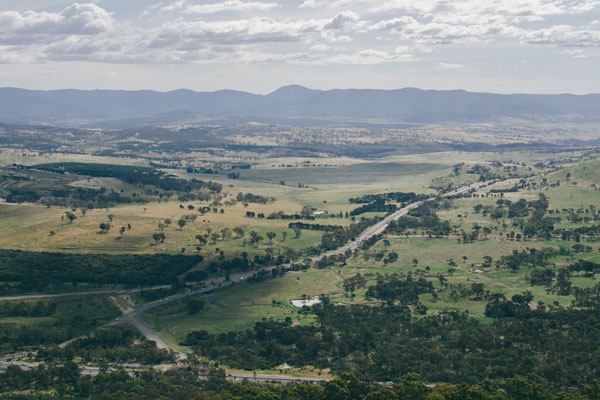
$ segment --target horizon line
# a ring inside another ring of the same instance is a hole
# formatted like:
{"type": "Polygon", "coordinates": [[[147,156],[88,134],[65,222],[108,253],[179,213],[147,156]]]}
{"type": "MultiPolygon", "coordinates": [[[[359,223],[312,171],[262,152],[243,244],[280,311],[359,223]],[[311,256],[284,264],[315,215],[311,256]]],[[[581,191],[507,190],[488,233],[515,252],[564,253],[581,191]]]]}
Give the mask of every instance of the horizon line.
{"type": "Polygon", "coordinates": [[[567,92],[551,93],[529,92],[513,92],[507,93],[488,91],[472,91],[460,88],[452,89],[425,89],[417,87],[409,86],[391,89],[371,88],[345,88],[315,89],[299,84],[287,84],[269,92],[263,93],[259,93],[243,90],[226,88],[215,90],[197,90],[186,88],[179,88],[168,90],[146,89],[103,89],[99,88],[91,89],[72,88],[48,89],[34,89],[12,86],[1,86],[0,90],[19,90],[33,92],[50,92],[69,91],[92,92],[151,92],[165,94],[181,91],[186,91],[196,93],[206,93],[235,92],[249,94],[257,96],[268,96],[282,89],[295,87],[315,92],[346,91],[367,91],[390,92],[405,90],[414,90],[426,92],[461,92],[475,94],[490,94],[506,96],[518,95],[547,96],[558,96],[562,95],[579,96],[600,95],[600,92],[576,93],[567,92]]]}

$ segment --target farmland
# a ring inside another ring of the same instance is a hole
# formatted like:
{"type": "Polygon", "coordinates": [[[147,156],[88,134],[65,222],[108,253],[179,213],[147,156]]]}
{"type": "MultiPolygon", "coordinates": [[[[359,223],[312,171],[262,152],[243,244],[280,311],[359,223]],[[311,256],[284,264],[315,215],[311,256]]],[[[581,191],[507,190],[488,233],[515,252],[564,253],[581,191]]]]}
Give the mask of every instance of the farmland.
{"type": "MultiPolygon", "coordinates": [[[[597,151],[593,148],[513,150],[508,148],[500,152],[443,150],[435,153],[407,154],[400,151],[377,158],[307,152],[306,157],[285,157],[278,153],[282,144],[270,136],[232,138],[245,141],[243,147],[203,153],[195,151],[162,151],[162,159],[140,150],[137,158],[61,153],[30,154],[13,149],[2,154],[0,191],[7,201],[0,203],[0,251],[5,264],[0,283],[4,296],[16,296],[20,300],[4,300],[7,312],[0,319],[2,329],[48,332],[47,357],[64,357],[49,349],[54,345],[94,331],[115,338],[115,351],[93,350],[100,357],[171,361],[177,355],[215,361],[232,373],[278,373],[276,367],[288,363],[287,375],[308,377],[333,377],[349,369],[372,373],[382,380],[388,376],[367,361],[385,356],[376,344],[356,358],[344,356],[343,330],[355,341],[357,333],[334,316],[355,313],[358,326],[374,318],[387,329],[407,329],[439,319],[455,318],[448,329],[460,329],[453,324],[466,323],[472,329],[497,329],[499,321],[530,313],[568,313],[593,309],[600,255],[597,226],[600,204],[597,151]],[[278,342],[280,356],[253,351],[267,345],[255,334],[264,331],[289,331],[290,337],[327,338],[333,347],[306,354],[308,342],[278,342]],[[147,352],[148,343],[102,326],[121,315],[133,316],[122,320],[156,336],[175,353],[147,352]],[[326,252],[356,239],[356,225],[366,226],[406,206],[408,211],[379,233],[340,255],[326,252]],[[312,307],[295,307],[291,301],[318,299],[312,307]],[[234,357],[222,341],[225,336],[243,357],[234,357]],[[131,339],[138,350],[128,352],[117,344],[131,339]],[[447,195],[471,185],[462,195],[447,195]],[[257,151],[269,144],[269,154],[257,151]]],[[[456,381],[447,368],[436,372],[422,364],[417,370],[429,379],[456,381]]],[[[3,351],[8,355],[39,345],[14,337],[3,351]]],[[[391,334],[390,341],[405,340],[391,334]]],[[[337,139],[326,136],[332,147],[337,139]]]]}

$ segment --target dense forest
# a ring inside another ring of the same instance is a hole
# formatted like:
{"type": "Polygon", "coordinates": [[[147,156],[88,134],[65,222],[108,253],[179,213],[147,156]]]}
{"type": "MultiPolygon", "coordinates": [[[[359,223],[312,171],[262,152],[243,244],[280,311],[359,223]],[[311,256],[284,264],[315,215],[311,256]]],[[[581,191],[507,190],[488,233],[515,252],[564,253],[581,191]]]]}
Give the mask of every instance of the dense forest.
{"type": "Polygon", "coordinates": [[[24,189],[10,188],[5,200],[9,203],[22,203],[26,202],[35,203],[41,201],[44,205],[49,205],[69,207],[84,207],[88,209],[113,207],[118,204],[128,204],[132,203],[143,204],[148,202],[143,196],[128,196],[113,190],[108,190],[103,187],[99,189],[79,188],[71,188],[57,189],[49,191],[34,189],[24,189]]]}
{"type": "Polygon", "coordinates": [[[244,369],[268,369],[284,363],[291,365],[313,365],[319,368],[331,368],[338,373],[355,370],[381,380],[396,380],[411,372],[418,373],[429,381],[473,384],[488,379],[499,380],[531,375],[539,376],[557,387],[580,387],[600,379],[600,355],[597,343],[600,338],[600,312],[597,289],[580,292],[581,302],[587,309],[566,309],[559,306],[539,303],[534,310],[530,305],[533,299],[528,292],[508,299],[501,295],[478,296],[481,302],[487,300],[486,315],[494,320],[490,325],[469,317],[468,313],[446,312],[430,316],[420,316],[418,295],[434,291],[430,282],[409,277],[387,276],[368,288],[367,295],[379,300],[381,305],[335,305],[328,302],[326,296],[322,296],[323,303],[311,307],[320,324],[312,326],[293,325],[290,317],[285,322],[258,321],[252,329],[215,335],[202,331],[190,333],[185,342],[199,354],[244,369]]]}
{"type": "Polygon", "coordinates": [[[381,200],[386,201],[393,201],[401,203],[410,203],[426,199],[430,196],[423,194],[416,195],[414,192],[387,192],[389,193],[369,194],[358,197],[349,199],[349,202],[354,204],[369,203],[381,200]]]}
{"type": "Polygon", "coordinates": [[[237,383],[227,382],[225,372],[215,367],[198,366],[161,373],[149,371],[131,376],[125,371],[102,373],[94,377],[80,375],[76,363],[66,362],[60,365],[23,372],[17,367],[9,367],[5,374],[0,374],[0,398],[13,400],[100,399],[105,400],[142,399],[215,400],[389,400],[585,400],[599,399],[600,384],[596,381],[577,390],[555,389],[540,377],[532,376],[528,378],[518,376],[494,382],[485,380],[475,384],[441,384],[433,385],[417,374],[408,374],[390,384],[381,384],[369,376],[356,373],[345,373],[333,380],[323,384],[313,384],[297,383],[285,385],[275,384],[254,384],[247,380],[237,383]],[[205,379],[199,380],[198,375],[202,375],[205,379]]]}
{"type": "Polygon", "coordinates": [[[386,230],[387,233],[392,234],[404,234],[408,232],[408,230],[418,231],[424,231],[433,236],[439,236],[448,235],[452,230],[450,222],[446,220],[441,220],[435,211],[438,206],[436,202],[425,202],[411,211],[406,215],[401,217],[396,221],[391,221],[386,230]]]}
{"type": "Polygon", "coordinates": [[[121,284],[133,286],[174,283],[178,276],[203,260],[203,256],[197,255],[192,256],[159,254],[151,255],[139,254],[123,254],[119,255],[101,254],[79,254],[36,252],[13,250],[0,250],[0,282],[3,282],[0,291],[4,293],[45,290],[54,286],[60,286],[70,283],[111,284],[121,284]]]}
{"type": "Polygon", "coordinates": [[[150,365],[175,362],[175,357],[171,352],[157,348],[155,344],[146,340],[138,330],[131,326],[117,326],[96,329],[88,336],[75,340],[65,347],[51,347],[47,349],[40,349],[37,354],[37,359],[48,363],[72,361],[74,359],[98,363],[138,363],[150,365]]]}
{"type": "Polygon", "coordinates": [[[219,184],[214,182],[206,182],[195,179],[187,180],[173,177],[153,168],[134,166],[117,165],[86,163],[78,163],[70,162],[68,163],[60,163],[40,164],[30,167],[40,170],[63,174],[68,173],[87,176],[100,177],[112,177],[117,178],[127,183],[139,185],[151,185],[166,190],[173,191],[190,192],[194,190],[207,189],[215,193],[219,193],[223,187],[219,184]]]}

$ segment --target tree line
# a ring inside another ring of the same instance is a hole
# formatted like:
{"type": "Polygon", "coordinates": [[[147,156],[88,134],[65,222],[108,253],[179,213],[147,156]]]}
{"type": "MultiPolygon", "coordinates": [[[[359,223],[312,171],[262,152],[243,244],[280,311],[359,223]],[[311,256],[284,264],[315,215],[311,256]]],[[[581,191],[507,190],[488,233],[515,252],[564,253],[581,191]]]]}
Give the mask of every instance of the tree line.
{"type": "Polygon", "coordinates": [[[18,400],[47,400],[86,399],[93,400],[154,399],[203,400],[391,400],[405,399],[410,400],[454,400],[458,399],[497,400],[588,400],[597,399],[600,392],[600,384],[596,382],[582,386],[579,390],[554,388],[542,378],[533,376],[518,376],[494,382],[486,380],[471,384],[431,384],[419,374],[410,373],[386,385],[376,381],[372,376],[354,372],[344,373],[332,380],[323,384],[294,383],[285,385],[268,383],[259,385],[246,380],[236,383],[227,381],[225,371],[214,365],[198,362],[188,367],[162,372],[147,370],[131,376],[122,370],[101,372],[98,376],[85,376],[80,373],[76,364],[72,362],[27,371],[21,370],[17,367],[9,367],[6,372],[0,375],[0,392],[3,398],[18,400]],[[199,374],[203,376],[203,380],[198,379],[199,374]]]}
{"type": "Polygon", "coordinates": [[[156,169],[146,167],[108,164],[86,163],[67,162],[65,163],[52,163],[35,165],[30,168],[62,174],[67,173],[89,176],[100,177],[112,177],[134,185],[151,185],[169,191],[173,191],[190,192],[194,190],[207,189],[214,193],[219,193],[222,189],[222,185],[211,181],[207,182],[195,179],[187,180],[174,177],[156,169]]]}
{"type": "Polygon", "coordinates": [[[45,290],[55,285],[62,286],[66,283],[113,284],[123,284],[132,286],[162,284],[175,282],[178,276],[203,260],[203,256],[197,255],[188,256],[180,255],[156,254],[77,254],[8,250],[0,249],[0,280],[6,284],[0,287],[4,292],[12,292],[38,290],[45,290]]]}

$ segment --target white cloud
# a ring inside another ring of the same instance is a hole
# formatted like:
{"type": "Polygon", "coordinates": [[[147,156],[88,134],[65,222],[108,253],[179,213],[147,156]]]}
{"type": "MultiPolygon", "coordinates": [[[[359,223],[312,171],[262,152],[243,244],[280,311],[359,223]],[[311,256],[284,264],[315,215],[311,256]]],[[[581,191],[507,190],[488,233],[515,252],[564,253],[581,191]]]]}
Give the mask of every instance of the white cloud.
{"type": "Polygon", "coordinates": [[[465,25],[434,22],[422,22],[410,16],[404,16],[378,22],[372,25],[369,29],[377,31],[386,30],[391,33],[418,43],[441,44],[470,42],[484,40],[486,37],[513,36],[521,31],[518,28],[508,27],[502,24],[483,24],[465,25]]]}
{"type": "Polygon", "coordinates": [[[446,63],[442,62],[438,64],[439,68],[444,69],[449,69],[453,70],[460,69],[464,68],[464,65],[460,64],[452,63],[446,63]]]}
{"type": "Polygon", "coordinates": [[[281,7],[277,2],[262,2],[258,1],[246,2],[238,0],[229,0],[216,3],[189,5],[185,10],[185,12],[199,14],[208,14],[226,11],[260,11],[264,12],[269,11],[275,8],[281,7]]]}
{"type": "Polygon", "coordinates": [[[102,8],[94,4],[83,4],[75,3],[56,13],[28,11],[22,13],[11,11],[0,12],[0,45],[2,49],[1,63],[9,63],[30,62],[48,59],[50,54],[57,52],[62,54],[66,52],[88,54],[103,47],[103,41],[109,40],[108,35],[115,25],[112,15],[102,8]]]}
{"type": "MultiPolygon", "coordinates": [[[[372,13],[382,13],[387,16],[393,11],[405,14],[394,18],[381,19],[371,25],[371,30],[386,30],[393,34],[401,36],[420,43],[440,44],[474,42],[508,38],[513,39],[523,37],[524,43],[545,43],[544,35],[548,33],[543,30],[535,31],[529,30],[522,24],[537,21],[543,21],[549,16],[586,13],[599,7],[600,0],[513,0],[496,1],[488,0],[462,0],[450,2],[443,0],[423,0],[418,2],[410,0],[390,0],[382,3],[376,2],[376,5],[367,10],[372,13]]],[[[588,46],[591,41],[580,38],[579,43],[588,46]]],[[[560,25],[544,29],[561,30],[560,25]]],[[[576,40],[563,40],[575,46],[576,40]]],[[[593,37],[594,33],[588,30],[588,36],[593,37]]],[[[583,31],[572,37],[583,36],[583,31]]]]}
{"type": "Polygon", "coordinates": [[[304,0],[302,4],[298,7],[303,8],[317,8],[322,6],[321,2],[317,0],[304,0]]]}
{"type": "MultiPolygon", "coordinates": [[[[232,62],[236,63],[355,64],[365,65],[394,62],[408,62],[431,56],[433,68],[456,69],[463,67],[435,59],[437,49],[446,44],[462,46],[466,43],[504,41],[516,46],[533,46],[550,45],[575,48],[600,47],[600,32],[598,20],[577,25],[570,18],[570,25],[546,23],[545,18],[552,15],[554,20],[560,20],[559,16],[594,12],[598,11],[600,0],[508,0],[499,2],[488,0],[390,0],[386,1],[366,0],[306,0],[299,6],[307,10],[294,13],[273,0],[239,0],[213,1],[172,0],[154,3],[145,10],[134,23],[118,19],[118,13],[111,13],[96,4],[73,4],[58,12],[29,11],[25,12],[0,11],[0,63],[39,62],[50,60],[81,60],[111,63],[197,63],[232,62]],[[235,18],[219,13],[227,11],[244,12],[235,18]],[[279,12],[269,14],[275,8],[279,12]]],[[[582,50],[563,53],[580,59],[586,55],[582,50]]]]}
{"type": "Polygon", "coordinates": [[[75,3],[65,8],[61,13],[55,13],[28,11],[21,13],[10,11],[0,12],[0,40],[10,38],[29,40],[35,36],[66,35],[92,35],[105,32],[113,25],[113,20],[110,14],[103,9],[93,4],[83,4],[75,3]]]}
{"type": "Polygon", "coordinates": [[[357,27],[357,24],[360,20],[360,16],[356,13],[352,11],[345,11],[337,14],[332,18],[330,22],[323,26],[323,29],[339,30],[343,30],[348,28],[357,27]]]}
{"type": "Polygon", "coordinates": [[[558,25],[552,27],[523,33],[521,37],[522,42],[530,44],[551,44],[566,47],[600,47],[600,31],[588,29],[577,29],[571,26],[565,25],[558,25]]]}
{"type": "Polygon", "coordinates": [[[238,43],[276,42],[295,41],[299,40],[302,34],[318,30],[324,23],[315,20],[299,21],[278,21],[272,18],[262,17],[256,17],[248,19],[217,21],[206,21],[202,20],[190,21],[181,21],[168,22],[157,30],[157,34],[151,43],[154,48],[178,46],[191,41],[201,43],[227,43],[231,44],[238,43]]]}
{"type": "Polygon", "coordinates": [[[318,63],[333,64],[371,65],[389,62],[408,62],[416,60],[415,55],[406,47],[400,47],[391,52],[373,49],[360,50],[350,54],[336,54],[318,62],[318,63]]]}
{"type": "Polygon", "coordinates": [[[564,53],[573,57],[574,58],[587,58],[587,56],[584,50],[580,49],[569,49],[564,52],[564,53]]]}
{"type": "Polygon", "coordinates": [[[500,1],[492,0],[458,0],[454,1],[440,0],[422,0],[418,1],[408,0],[389,0],[384,2],[374,1],[369,11],[373,13],[396,11],[407,13],[412,13],[435,18],[439,16],[443,18],[454,17],[481,16],[507,16],[519,21],[538,20],[542,17],[550,15],[575,14],[591,11],[600,4],[599,0],[504,0],[500,1]]]}
{"type": "Polygon", "coordinates": [[[324,43],[321,43],[310,47],[309,49],[313,51],[322,52],[328,51],[332,48],[328,45],[324,43]]]}

